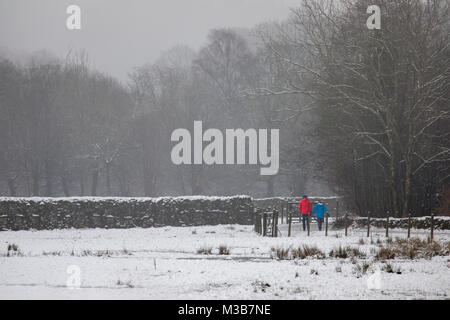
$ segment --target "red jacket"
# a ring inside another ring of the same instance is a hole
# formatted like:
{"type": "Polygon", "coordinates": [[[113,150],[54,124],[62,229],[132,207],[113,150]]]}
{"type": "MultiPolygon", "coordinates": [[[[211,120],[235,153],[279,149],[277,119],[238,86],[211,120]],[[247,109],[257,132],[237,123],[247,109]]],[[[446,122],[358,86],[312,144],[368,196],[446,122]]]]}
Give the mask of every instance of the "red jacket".
{"type": "Polygon", "coordinates": [[[312,211],[312,207],[311,203],[307,198],[303,198],[300,202],[298,207],[300,212],[303,214],[310,214],[312,211]]]}

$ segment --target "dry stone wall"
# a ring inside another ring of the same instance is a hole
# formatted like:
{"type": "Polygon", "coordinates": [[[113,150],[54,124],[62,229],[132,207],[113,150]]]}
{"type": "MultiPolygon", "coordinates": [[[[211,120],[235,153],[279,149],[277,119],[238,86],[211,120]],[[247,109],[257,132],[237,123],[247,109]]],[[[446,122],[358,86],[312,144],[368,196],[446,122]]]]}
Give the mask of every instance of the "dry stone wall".
{"type": "Polygon", "coordinates": [[[0,230],[27,230],[31,229],[42,230],[73,228],[120,228],[174,226],[190,226],[228,224],[253,224],[253,214],[254,210],[252,198],[246,196],[226,197],[208,197],[195,196],[191,197],[132,198],[103,198],[99,197],[57,198],[0,198],[0,230]]]}
{"type": "MultiPolygon", "coordinates": [[[[414,217],[410,219],[411,228],[418,229],[431,229],[431,217],[414,217]]],[[[450,217],[436,216],[434,218],[434,229],[441,230],[450,230],[450,217]]],[[[405,229],[408,228],[408,218],[389,218],[389,228],[392,229],[397,228],[401,228],[405,229]]],[[[367,228],[367,218],[357,217],[359,218],[347,217],[347,224],[348,226],[352,225],[358,228],[367,228]]],[[[381,228],[386,228],[386,219],[376,218],[370,218],[370,225],[374,227],[381,228]]],[[[345,220],[346,219],[342,218],[334,222],[333,227],[335,229],[340,229],[345,227],[345,220]]]]}

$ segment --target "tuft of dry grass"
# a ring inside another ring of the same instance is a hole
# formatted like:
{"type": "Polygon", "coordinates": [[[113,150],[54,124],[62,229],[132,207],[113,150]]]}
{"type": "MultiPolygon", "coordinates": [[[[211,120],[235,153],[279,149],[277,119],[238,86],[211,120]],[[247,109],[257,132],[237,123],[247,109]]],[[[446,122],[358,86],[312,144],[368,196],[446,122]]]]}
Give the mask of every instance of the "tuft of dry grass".
{"type": "Polygon", "coordinates": [[[346,257],[347,259],[348,255],[346,248],[343,248],[342,246],[338,246],[340,247],[331,250],[329,254],[330,257],[341,258],[345,259],[346,257]]]}
{"type": "Polygon", "coordinates": [[[60,251],[49,251],[51,252],[44,251],[42,254],[42,255],[47,256],[61,256],[64,254],[60,251]]]}
{"type": "Polygon", "coordinates": [[[252,285],[254,289],[253,291],[256,292],[259,290],[262,292],[263,292],[267,291],[265,290],[271,287],[271,285],[269,283],[260,281],[254,281],[252,284],[252,285]]]}
{"type": "Polygon", "coordinates": [[[304,259],[308,257],[312,257],[316,258],[321,259],[325,258],[325,254],[319,249],[315,246],[303,245],[295,249],[289,248],[271,248],[272,256],[280,260],[299,259],[304,259]]]}
{"type": "Polygon", "coordinates": [[[396,267],[394,266],[389,263],[388,263],[383,266],[382,270],[388,273],[402,274],[400,267],[396,267]]]}
{"type": "Polygon", "coordinates": [[[397,238],[391,241],[386,247],[382,245],[376,254],[375,257],[376,260],[388,260],[396,258],[412,259],[418,259],[423,258],[427,259],[431,258],[435,256],[443,256],[448,255],[450,251],[448,246],[443,245],[436,241],[423,240],[419,238],[413,238],[407,239],[401,238],[397,238]]]}
{"type": "Polygon", "coordinates": [[[319,275],[318,271],[315,269],[311,269],[310,272],[311,275],[319,275]]]}
{"type": "Polygon", "coordinates": [[[330,257],[346,259],[347,258],[365,258],[366,254],[358,249],[358,248],[348,246],[346,247],[338,246],[340,247],[331,250],[329,254],[330,257]]]}
{"type": "Polygon", "coordinates": [[[17,251],[15,252],[19,251],[19,249],[18,245],[14,244],[8,244],[7,251],[17,251]]]}
{"type": "Polygon", "coordinates": [[[325,254],[319,249],[315,246],[312,246],[304,245],[300,247],[291,251],[291,255],[293,259],[299,258],[300,259],[304,259],[308,257],[325,258],[325,254]]]}
{"type": "Polygon", "coordinates": [[[131,282],[131,280],[129,281],[125,281],[127,282],[121,281],[119,278],[118,281],[116,283],[117,286],[123,286],[129,288],[134,288],[134,286],[131,282]]]}
{"type": "Polygon", "coordinates": [[[366,274],[369,269],[371,265],[371,264],[366,261],[365,261],[361,264],[356,264],[353,269],[353,272],[358,278],[366,274]]]}
{"type": "Polygon", "coordinates": [[[378,260],[385,260],[394,259],[396,255],[396,250],[390,247],[386,247],[382,246],[381,247],[377,253],[376,252],[375,259],[378,260]]]}
{"type": "Polygon", "coordinates": [[[230,253],[230,249],[225,245],[220,245],[219,248],[219,255],[229,255],[230,253]]]}
{"type": "Polygon", "coordinates": [[[8,244],[7,249],[6,257],[17,256],[23,256],[23,254],[20,250],[18,245],[16,244],[8,244]]]}
{"type": "Polygon", "coordinates": [[[285,260],[290,259],[289,252],[290,252],[290,248],[276,248],[272,247],[271,249],[272,253],[272,258],[276,257],[279,260],[285,260]]]}
{"type": "Polygon", "coordinates": [[[212,248],[210,247],[202,247],[198,249],[197,250],[197,254],[201,254],[208,255],[212,253],[212,248]]]}

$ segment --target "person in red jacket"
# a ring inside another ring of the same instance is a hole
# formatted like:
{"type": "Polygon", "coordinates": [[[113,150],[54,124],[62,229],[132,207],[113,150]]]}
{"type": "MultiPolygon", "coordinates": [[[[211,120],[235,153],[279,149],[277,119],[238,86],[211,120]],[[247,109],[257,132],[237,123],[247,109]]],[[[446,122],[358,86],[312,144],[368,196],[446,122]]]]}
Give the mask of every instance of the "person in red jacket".
{"type": "Polygon", "coordinates": [[[304,195],[299,203],[299,207],[298,205],[299,210],[302,215],[303,232],[304,231],[306,231],[306,229],[308,218],[312,211],[312,207],[311,203],[307,197],[308,196],[304,195]]]}

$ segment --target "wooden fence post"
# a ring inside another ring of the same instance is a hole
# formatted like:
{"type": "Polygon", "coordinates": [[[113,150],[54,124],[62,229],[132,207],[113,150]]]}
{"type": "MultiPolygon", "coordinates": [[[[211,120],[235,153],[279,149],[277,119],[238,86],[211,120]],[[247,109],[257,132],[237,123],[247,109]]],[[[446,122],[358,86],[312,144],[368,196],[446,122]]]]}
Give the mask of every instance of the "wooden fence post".
{"type": "Polygon", "coordinates": [[[258,232],[258,213],[257,215],[258,211],[256,207],[254,210],[254,230],[257,234],[258,232]]]}
{"type": "Polygon", "coordinates": [[[272,210],[272,211],[271,232],[271,237],[274,237],[274,233],[275,221],[275,209],[272,210]]]}
{"type": "Polygon", "coordinates": [[[307,235],[310,236],[310,214],[307,214],[307,235]]]}
{"type": "Polygon", "coordinates": [[[389,211],[387,211],[386,227],[386,238],[390,237],[389,236],[389,211]]]}
{"type": "Polygon", "coordinates": [[[260,214],[258,217],[258,232],[261,236],[262,234],[262,218],[260,214]]]}
{"type": "Polygon", "coordinates": [[[266,236],[267,226],[267,215],[265,212],[263,215],[263,236],[266,236]]]}
{"type": "Polygon", "coordinates": [[[260,216],[259,212],[258,210],[256,218],[257,226],[257,233],[260,234],[262,233],[261,224],[261,214],[260,216]]]}
{"type": "Polygon", "coordinates": [[[292,236],[291,235],[291,231],[292,217],[292,213],[289,209],[288,211],[288,237],[292,236]]]}
{"type": "Polygon", "coordinates": [[[434,235],[434,213],[431,213],[431,226],[430,241],[433,241],[434,235]]]}
{"type": "Polygon", "coordinates": [[[325,212],[326,216],[325,221],[325,236],[328,236],[328,212],[325,212]]]}
{"type": "Polygon", "coordinates": [[[260,225],[260,217],[258,213],[259,213],[259,211],[256,207],[255,209],[254,218],[255,227],[254,225],[255,231],[255,232],[259,234],[260,232],[259,223],[260,225]]]}
{"type": "Polygon", "coordinates": [[[348,234],[348,225],[347,216],[347,212],[345,212],[344,220],[345,226],[345,236],[349,235],[348,234]]]}
{"type": "Polygon", "coordinates": [[[367,220],[367,237],[370,237],[370,211],[368,211],[367,220]]]}
{"type": "Polygon", "coordinates": [[[338,219],[339,213],[339,200],[336,200],[336,221],[338,219]]]}
{"type": "Polygon", "coordinates": [[[407,237],[409,240],[410,236],[411,222],[411,214],[409,211],[408,216],[408,230],[407,237]]]}
{"type": "Polygon", "coordinates": [[[278,237],[278,226],[279,220],[278,222],[279,216],[278,210],[276,213],[276,218],[275,233],[275,237],[278,237]]]}
{"type": "Polygon", "coordinates": [[[279,211],[275,210],[273,212],[273,233],[274,237],[277,237],[278,235],[277,229],[278,227],[278,212],[279,211]]]}

